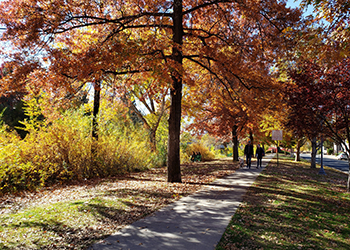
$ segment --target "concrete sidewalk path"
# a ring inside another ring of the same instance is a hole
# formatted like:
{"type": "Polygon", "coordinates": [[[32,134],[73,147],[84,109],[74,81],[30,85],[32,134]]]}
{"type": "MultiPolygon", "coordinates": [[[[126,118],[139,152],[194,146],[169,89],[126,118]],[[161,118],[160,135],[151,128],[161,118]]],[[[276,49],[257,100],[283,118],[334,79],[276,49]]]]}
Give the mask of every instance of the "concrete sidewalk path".
{"type": "MultiPolygon", "coordinates": [[[[219,241],[231,219],[240,204],[247,189],[252,185],[262,169],[255,169],[255,161],[251,169],[244,168],[238,170],[233,174],[222,179],[218,179],[199,191],[189,196],[185,197],[130,225],[122,229],[115,234],[108,237],[103,241],[95,244],[88,249],[90,250],[108,250],[113,249],[134,250],[138,249],[161,250],[169,249],[174,250],[186,249],[195,250],[213,250],[219,241]]],[[[263,169],[274,155],[267,155],[263,160],[263,169]]]]}

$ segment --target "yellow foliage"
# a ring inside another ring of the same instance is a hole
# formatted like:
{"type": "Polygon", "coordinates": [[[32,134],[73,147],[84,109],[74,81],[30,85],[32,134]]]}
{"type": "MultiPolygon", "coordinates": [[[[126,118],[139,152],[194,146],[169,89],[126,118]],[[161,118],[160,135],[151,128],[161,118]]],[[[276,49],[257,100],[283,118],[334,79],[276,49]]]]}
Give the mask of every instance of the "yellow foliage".
{"type": "Polygon", "coordinates": [[[39,124],[35,119],[26,122],[31,125],[30,133],[22,140],[4,129],[0,131],[0,183],[0,193],[32,189],[42,186],[74,180],[81,180],[86,178],[105,177],[129,171],[140,170],[156,166],[158,164],[156,155],[152,153],[148,144],[148,136],[142,127],[137,127],[127,118],[123,112],[116,113],[115,109],[106,108],[99,118],[99,141],[93,141],[91,135],[91,116],[86,115],[83,110],[77,111],[68,111],[59,119],[54,120],[48,125],[39,124]]]}
{"type": "Polygon", "coordinates": [[[193,143],[195,144],[190,144],[183,150],[183,154],[182,159],[183,157],[183,162],[189,162],[194,151],[195,152],[200,152],[202,156],[202,161],[206,161],[215,159],[215,154],[212,152],[206,147],[200,143],[193,143]]]}

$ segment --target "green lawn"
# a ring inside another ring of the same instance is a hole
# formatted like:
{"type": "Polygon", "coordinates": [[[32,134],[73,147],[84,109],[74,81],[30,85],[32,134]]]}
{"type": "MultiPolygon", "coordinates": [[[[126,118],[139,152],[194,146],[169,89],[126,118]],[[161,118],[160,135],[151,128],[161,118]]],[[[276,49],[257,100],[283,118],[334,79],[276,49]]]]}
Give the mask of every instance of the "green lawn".
{"type": "Polygon", "coordinates": [[[350,249],[350,194],[346,192],[346,185],[347,175],[331,168],[325,167],[326,175],[318,175],[319,169],[310,169],[310,163],[304,162],[295,162],[291,159],[282,156],[279,160],[279,167],[275,159],[270,162],[268,166],[257,179],[254,185],[248,190],[240,207],[233,217],[216,249],[216,250],[229,249],[350,249]]]}

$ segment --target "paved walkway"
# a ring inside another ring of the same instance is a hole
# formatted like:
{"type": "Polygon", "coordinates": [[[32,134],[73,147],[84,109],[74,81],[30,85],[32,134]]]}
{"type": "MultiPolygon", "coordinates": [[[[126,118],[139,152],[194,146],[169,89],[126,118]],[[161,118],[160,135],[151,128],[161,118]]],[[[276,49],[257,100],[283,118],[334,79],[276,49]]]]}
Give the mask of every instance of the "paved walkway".
{"type": "MultiPolygon", "coordinates": [[[[153,214],[138,221],[126,227],[105,239],[102,243],[93,244],[88,250],[100,250],[121,249],[125,250],[144,249],[154,250],[161,249],[181,250],[186,249],[197,250],[213,250],[219,241],[236,210],[239,206],[248,187],[252,185],[262,169],[255,169],[255,161],[251,169],[244,168],[238,170],[233,174],[224,178],[215,181],[199,191],[189,196],[183,198],[161,209],[153,214]]],[[[273,156],[268,154],[263,160],[263,169],[273,156]]]]}

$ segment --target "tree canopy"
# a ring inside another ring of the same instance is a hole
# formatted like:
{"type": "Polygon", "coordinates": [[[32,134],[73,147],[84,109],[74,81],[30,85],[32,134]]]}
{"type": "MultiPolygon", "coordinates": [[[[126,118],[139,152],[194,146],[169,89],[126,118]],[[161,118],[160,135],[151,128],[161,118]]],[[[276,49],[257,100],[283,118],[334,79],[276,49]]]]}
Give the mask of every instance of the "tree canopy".
{"type": "MultiPolygon", "coordinates": [[[[328,137],[341,144],[348,154],[350,154],[350,90],[350,60],[346,58],[329,68],[323,65],[318,65],[316,62],[308,61],[298,65],[290,74],[292,81],[286,87],[286,98],[291,108],[289,115],[289,126],[311,138],[321,135],[328,137]]],[[[350,179],[349,175],[348,182],[348,190],[349,192],[350,179]]]]}
{"type": "Polygon", "coordinates": [[[229,89],[236,89],[238,85],[250,90],[265,82],[265,74],[279,54],[289,48],[291,39],[283,35],[285,31],[294,26],[299,20],[301,12],[297,9],[287,8],[283,1],[190,0],[157,1],[135,0],[93,1],[57,0],[53,1],[41,0],[8,0],[0,3],[0,23],[7,27],[1,39],[12,43],[13,50],[6,52],[9,59],[5,65],[13,73],[3,78],[0,91],[5,95],[17,89],[25,89],[29,83],[32,87],[43,89],[56,94],[62,91],[76,92],[83,83],[100,81],[105,77],[125,75],[123,85],[127,87],[141,82],[134,81],[135,77],[158,79],[152,91],[157,91],[166,87],[170,88],[169,144],[168,151],[168,181],[181,182],[179,146],[182,92],[183,84],[193,86],[204,83],[198,80],[198,76],[204,74],[229,89]]]}

